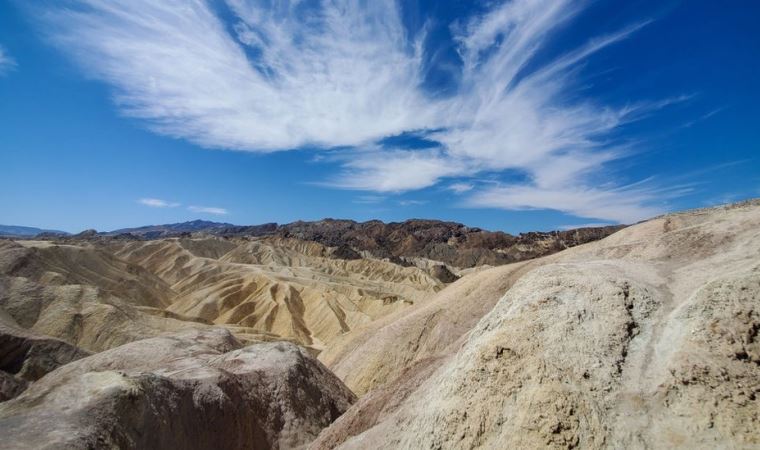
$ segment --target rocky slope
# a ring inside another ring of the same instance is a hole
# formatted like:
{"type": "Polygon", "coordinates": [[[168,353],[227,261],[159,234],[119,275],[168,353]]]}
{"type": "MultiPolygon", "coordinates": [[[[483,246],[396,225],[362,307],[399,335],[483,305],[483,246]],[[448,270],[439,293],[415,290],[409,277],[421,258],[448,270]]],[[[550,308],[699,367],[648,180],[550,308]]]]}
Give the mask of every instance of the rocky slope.
{"type": "Polygon", "coordinates": [[[46,375],[20,396],[0,404],[0,431],[5,449],[95,448],[147,449],[154,448],[289,449],[302,447],[313,439],[317,433],[344,412],[355,399],[354,395],[328,370],[301,348],[285,342],[261,344],[244,347],[227,330],[212,329],[203,331],[193,330],[135,342],[70,363],[46,375]]]}
{"type": "Polygon", "coordinates": [[[312,448],[687,448],[754,448],[760,445],[760,339],[760,201],[754,201],[730,206],[670,215],[633,226],[605,239],[524,264],[499,267],[465,277],[403,315],[388,317],[341,337],[340,343],[320,357],[356,390],[369,392],[312,444],[312,448]]]}
{"type": "Polygon", "coordinates": [[[444,265],[443,260],[459,261],[452,254],[480,255],[463,263],[467,265],[526,258],[608,234],[613,228],[580,230],[530,239],[530,244],[515,244],[528,239],[474,229],[451,223],[431,221],[410,221],[398,224],[362,223],[329,220],[320,222],[302,222],[281,226],[244,227],[242,232],[229,224],[197,221],[180,224],[124,230],[115,235],[103,235],[91,230],[72,236],[38,240],[0,240],[0,306],[22,326],[34,332],[63,340],[88,351],[101,351],[139,339],[202,324],[226,326],[240,338],[252,342],[280,338],[296,342],[318,353],[346,332],[424,301],[464,272],[460,267],[444,265]],[[146,238],[179,233],[182,237],[155,239],[146,238]],[[519,249],[511,253],[499,247],[506,245],[519,249]],[[232,237],[228,236],[260,234],[265,237],[232,237]],[[419,255],[440,257],[440,262],[419,255]],[[188,231],[204,231],[190,235],[182,234],[188,231]]]}
{"type": "Polygon", "coordinates": [[[242,240],[230,246],[229,241],[212,239],[138,242],[112,245],[111,249],[117,257],[146,268],[170,285],[175,295],[166,311],[188,316],[197,317],[213,323],[247,327],[293,339],[301,344],[320,349],[332,339],[356,326],[423,300],[443,287],[442,283],[416,267],[402,267],[385,261],[364,259],[346,260],[329,257],[329,249],[316,243],[291,240],[242,240]]]}
{"type": "Polygon", "coordinates": [[[442,283],[418,267],[404,267],[385,261],[373,259],[348,260],[332,257],[331,250],[317,243],[277,238],[231,240],[207,237],[198,239],[172,239],[145,241],[99,240],[35,241],[0,241],[0,306],[22,326],[36,332],[67,341],[89,351],[100,351],[165,332],[203,325],[222,325],[249,341],[288,339],[319,351],[334,338],[354,327],[423,300],[443,287],[442,283]]]}
{"type": "Polygon", "coordinates": [[[29,383],[35,381],[56,368],[91,354],[63,341],[35,334],[22,328],[6,313],[0,308],[0,402],[13,398],[25,390],[29,383]]]}
{"type": "MultiPolygon", "coordinates": [[[[560,250],[560,238],[531,238],[514,253],[505,250],[508,240],[442,222],[393,224],[328,221],[269,227],[264,236],[198,233],[169,238],[111,237],[89,232],[79,236],[46,240],[0,240],[0,427],[3,448],[411,448],[418,449],[503,448],[758,448],[760,442],[760,200],[663,216],[624,229],[603,239],[525,261],[522,257],[560,250]],[[455,252],[478,264],[496,254],[515,263],[466,269],[440,263],[455,252]]],[[[580,232],[571,241],[577,244],[590,236],[580,232]]]]}

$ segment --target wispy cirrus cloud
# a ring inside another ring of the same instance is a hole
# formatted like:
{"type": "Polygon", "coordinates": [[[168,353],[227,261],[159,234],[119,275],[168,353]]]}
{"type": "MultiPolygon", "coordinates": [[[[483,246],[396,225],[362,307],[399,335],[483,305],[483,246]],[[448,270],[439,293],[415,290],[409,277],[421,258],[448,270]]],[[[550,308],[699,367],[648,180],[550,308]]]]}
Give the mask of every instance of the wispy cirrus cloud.
{"type": "Polygon", "coordinates": [[[225,1],[234,14],[233,35],[208,2],[179,0],[126,0],[107,2],[92,0],[69,0],[61,3],[67,7],[45,6],[45,25],[56,43],[79,60],[90,73],[115,87],[117,103],[125,114],[146,120],[155,131],[190,140],[203,146],[266,152],[294,148],[309,144],[325,146],[358,145],[404,131],[410,126],[422,129],[433,122],[428,106],[415,87],[419,82],[420,53],[403,40],[404,30],[394,1],[381,0],[359,4],[351,1],[325,2],[315,7],[312,2],[263,2],[239,0],[225,1]],[[319,8],[313,15],[307,8],[319,8]]]}
{"type": "Polygon", "coordinates": [[[657,196],[653,190],[628,188],[604,189],[583,186],[555,188],[522,185],[520,186],[504,186],[490,187],[475,193],[467,200],[467,206],[498,208],[512,210],[550,209],[581,217],[596,217],[607,218],[622,223],[633,223],[645,217],[651,217],[660,213],[660,208],[653,206],[644,206],[657,196]]]}
{"type": "Polygon", "coordinates": [[[142,198],[137,201],[143,205],[156,208],[172,208],[177,207],[182,205],[176,202],[170,202],[165,200],[154,198],[142,198]]]}
{"type": "Polygon", "coordinates": [[[407,199],[405,200],[401,200],[397,203],[401,206],[419,206],[424,205],[428,203],[428,201],[424,200],[407,199]]]}
{"type": "Polygon", "coordinates": [[[226,215],[230,213],[227,209],[218,207],[213,207],[190,205],[187,209],[192,212],[197,213],[216,215],[226,215]]]}
{"type": "MultiPolygon", "coordinates": [[[[173,202],[156,198],[140,198],[137,202],[145,206],[156,208],[176,208],[182,206],[182,204],[178,202],[173,202]]],[[[191,212],[196,213],[216,215],[226,215],[230,213],[226,208],[191,205],[190,205],[185,208],[191,212]]]]}
{"type": "Polygon", "coordinates": [[[437,150],[431,151],[387,150],[377,147],[370,151],[356,152],[347,157],[343,165],[343,171],[336,179],[321,184],[331,187],[391,193],[395,193],[424,188],[435,184],[445,177],[454,176],[469,171],[465,163],[452,160],[449,156],[444,154],[437,150]]]}
{"type": "Polygon", "coordinates": [[[581,217],[606,218],[617,223],[631,223],[660,214],[665,201],[693,192],[691,185],[681,185],[664,188],[654,187],[649,179],[637,183],[621,186],[604,185],[600,187],[577,186],[543,187],[529,184],[508,186],[494,185],[485,188],[473,194],[467,201],[467,206],[476,207],[489,207],[513,210],[550,209],[581,217]],[[659,204],[654,204],[654,199],[658,199],[659,204]]]}
{"type": "Polygon", "coordinates": [[[579,64],[640,30],[649,23],[645,20],[613,33],[590,38],[586,44],[540,64],[534,64],[537,55],[561,27],[573,19],[586,3],[567,0],[514,0],[495,3],[489,10],[450,26],[461,62],[459,82],[451,96],[430,95],[422,88],[426,57],[425,29],[413,35],[403,26],[400,3],[394,0],[355,2],[350,0],[261,2],[252,0],[225,0],[232,22],[226,22],[206,1],[164,0],[66,0],[59,6],[44,5],[44,22],[55,43],[78,59],[90,74],[113,85],[118,106],[125,114],[142,119],[155,131],[209,147],[266,152],[304,147],[347,148],[340,160],[342,169],[323,185],[389,194],[431,187],[450,177],[475,177],[482,173],[519,172],[524,176],[508,185],[454,189],[472,206],[510,209],[549,208],[584,217],[615,221],[631,221],[659,213],[663,207],[655,187],[635,189],[610,183],[606,167],[630,153],[615,137],[615,131],[680,98],[610,106],[579,95],[576,89],[579,64]],[[434,144],[432,148],[406,149],[379,144],[386,138],[414,132],[434,144]]]}
{"type": "Polygon", "coordinates": [[[459,182],[457,183],[453,183],[445,188],[447,189],[454,192],[458,194],[464,193],[470,191],[474,188],[474,185],[470,183],[459,182]]]}
{"type": "Polygon", "coordinates": [[[352,200],[352,203],[359,204],[376,204],[381,203],[387,199],[383,196],[369,195],[362,195],[352,200]]]}
{"type": "Polygon", "coordinates": [[[0,76],[5,74],[10,71],[14,69],[17,65],[16,61],[10,56],[3,46],[0,45],[0,76]]]}

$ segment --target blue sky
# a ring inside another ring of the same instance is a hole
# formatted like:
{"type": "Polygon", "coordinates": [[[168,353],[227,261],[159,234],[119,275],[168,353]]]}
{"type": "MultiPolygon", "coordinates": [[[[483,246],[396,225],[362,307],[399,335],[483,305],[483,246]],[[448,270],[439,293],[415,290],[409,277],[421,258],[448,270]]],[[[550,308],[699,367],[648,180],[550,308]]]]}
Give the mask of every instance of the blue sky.
{"type": "Polygon", "coordinates": [[[511,232],[554,229],[589,224],[632,222],[665,212],[760,196],[760,30],[760,3],[753,1],[612,1],[526,0],[469,2],[453,1],[274,1],[232,0],[0,1],[0,223],[78,231],[92,227],[102,230],[199,218],[243,224],[313,220],[326,217],[394,221],[410,218],[437,218],[511,232]]]}

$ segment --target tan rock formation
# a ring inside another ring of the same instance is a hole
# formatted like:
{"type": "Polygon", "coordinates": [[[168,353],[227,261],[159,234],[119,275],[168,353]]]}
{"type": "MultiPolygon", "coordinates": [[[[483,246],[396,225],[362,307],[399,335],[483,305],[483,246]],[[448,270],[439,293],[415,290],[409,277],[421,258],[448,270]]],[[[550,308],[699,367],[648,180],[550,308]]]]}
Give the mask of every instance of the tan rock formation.
{"type": "Polygon", "coordinates": [[[321,349],[325,343],[359,325],[423,300],[444,285],[417,267],[402,267],[385,261],[368,259],[348,260],[329,258],[329,249],[319,244],[291,239],[264,239],[250,241],[244,240],[218,259],[198,257],[185,247],[189,241],[196,247],[201,243],[190,240],[167,240],[129,243],[114,248],[116,256],[146,269],[166,282],[176,294],[167,310],[186,316],[198,317],[214,323],[236,325],[293,339],[301,344],[321,349]]]}
{"type": "MultiPolygon", "coordinates": [[[[330,221],[299,225],[286,233],[259,238],[186,236],[151,240],[106,238],[96,234],[53,241],[0,241],[0,402],[0,427],[10,448],[375,448],[432,449],[492,448],[757,448],[760,440],[760,201],[668,215],[629,227],[604,239],[537,259],[497,267],[449,268],[427,257],[440,251],[453,261],[458,248],[481,252],[480,240],[497,238],[467,229],[467,246],[451,238],[459,227],[417,221],[391,226],[330,221]],[[392,252],[385,261],[367,249],[348,247],[340,232],[346,228],[357,243],[370,228],[366,245],[377,251],[386,234],[410,257],[404,259],[392,252]],[[321,236],[323,228],[328,246],[298,238],[321,236]],[[334,375],[311,356],[315,353],[334,375]],[[100,353],[85,357],[82,349],[100,353]]],[[[558,236],[524,237],[532,252],[546,242],[545,254],[559,245],[558,236]]]]}
{"type": "Polygon", "coordinates": [[[355,397],[335,376],[300,347],[285,342],[260,344],[244,347],[227,331],[219,328],[183,332],[135,342],[73,362],[46,375],[19,397],[0,404],[0,431],[3,449],[97,448],[143,449],[150,448],[168,448],[283,449],[304,447],[322,429],[347,409],[355,397]]]}
{"type": "Polygon", "coordinates": [[[532,448],[754,448],[760,445],[760,341],[757,336],[760,329],[760,201],[670,215],[627,228],[599,242],[580,246],[517,268],[502,267],[467,276],[438,294],[435,298],[407,313],[416,318],[354,331],[357,337],[343,336],[341,349],[326,351],[321,357],[358,388],[373,386],[372,373],[381,373],[386,384],[368,394],[322,434],[312,448],[532,448]],[[478,306],[477,296],[467,297],[464,285],[480,276],[479,291],[499,283],[509,290],[469,332],[440,319],[440,310],[451,311],[450,294],[462,300],[461,309],[478,306]],[[437,336],[450,336],[451,345],[421,352],[433,324],[437,336]],[[375,356],[375,351],[387,353],[387,366],[375,356]],[[355,355],[366,353],[368,362],[360,365],[355,355]],[[400,361],[409,361],[404,368],[396,368],[400,361]],[[346,369],[353,363],[358,373],[346,369]]]}
{"type": "Polygon", "coordinates": [[[0,241],[0,305],[24,328],[65,341],[91,351],[100,351],[132,341],[203,324],[226,326],[247,341],[271,340],[277,338],[295,341],[318,351],[329,341],[357,326],[421,301],[443,287],[442,283],[416,267],[404,267],[377,259],[344,260],[330,257],[332,249],[313,242],[275,238],[251,240],[241,239],[202,238],[147,241],[80,241],[69,239],[64,242],[34,241],[0,241]]]}

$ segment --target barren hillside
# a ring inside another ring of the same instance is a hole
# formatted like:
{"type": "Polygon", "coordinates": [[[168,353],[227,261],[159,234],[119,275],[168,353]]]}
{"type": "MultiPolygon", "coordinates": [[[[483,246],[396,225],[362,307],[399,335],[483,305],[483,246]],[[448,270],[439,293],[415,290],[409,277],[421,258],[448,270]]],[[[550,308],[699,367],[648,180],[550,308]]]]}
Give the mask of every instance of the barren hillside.
{"type": "Polygon", "coordinates": [[[624,229],[604,239],[539,258],[493,267],[461,268],[416,255],[412,265],[344,244],[328,246],[309,236],[229,237],[199,234],[153,239],[85,235],[47,240],[0,240],[0,426],[7,448],[213,448],[397,448],[401,449],[520,448],[753,448],[760,446],[760,314],[760,200],[663,216],[624,229]]]}
{"type": "Polygon", "coordinates": [[[369,392],[314,443],[312,448],[617,448],[754,448],[760,445],[760,341],[757,336],[760,324],[760,201],[670,215],[627,228],[610,237],[525,264],[498,267],[467,276],[404,314],[385,318],[342,337],[339,343],[319,356],[358,393],[369,392]]]}
{"type": "Polygon", "coordinates": [[[0,241],[0,306],[23,326],[40,333],[66,340],[92,351],[100,351],[135,340],[200,324],[225,326],[245,340],[270,340],[279,336],[318,351],[337,336],[361,324],[422,301],[443,287],[443,283],[418,267],[406,267],[375,259],[348,260],[332,257],[333,250],[316,243],[291,239],[231,240],[207,237],[196,239],[170,239],[147,241],[108,240],[104,241],[70,240],[63,242],[35,241],[0,241]]]}

